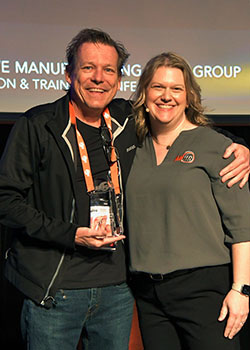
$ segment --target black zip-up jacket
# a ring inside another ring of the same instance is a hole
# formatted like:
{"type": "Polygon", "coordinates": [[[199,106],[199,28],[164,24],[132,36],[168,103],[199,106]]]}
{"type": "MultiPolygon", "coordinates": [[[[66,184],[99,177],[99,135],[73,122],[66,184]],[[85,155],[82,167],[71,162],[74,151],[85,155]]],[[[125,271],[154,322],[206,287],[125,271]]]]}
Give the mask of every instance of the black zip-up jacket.
{"type": "MultiPolygon", "coordinates": [[[[12,246],[7,255],[5,274],[8,280],[16,286],[22,293],[36,302],[47,307],[51,306],[58,284],[62,277],[64,268],[74,248],[75,233],[78,226],[74,222],[74,206],[76,153],[77,149],[75,134],[70,122],[68,108],[69,98],[68,94],[53,103],[35,107],[28,111],[15,123],[5,149],[0,166],[0,219],[1,223],[14,229],[14,238],[12,246]]],[[[110,106],[112,121],[114,144],[119,152],[123,183],[123,185],[126,181],[136,148],[136,138],[133,118],[131,114],[131,105],[123,99],[115,99],[110,106]]]]}

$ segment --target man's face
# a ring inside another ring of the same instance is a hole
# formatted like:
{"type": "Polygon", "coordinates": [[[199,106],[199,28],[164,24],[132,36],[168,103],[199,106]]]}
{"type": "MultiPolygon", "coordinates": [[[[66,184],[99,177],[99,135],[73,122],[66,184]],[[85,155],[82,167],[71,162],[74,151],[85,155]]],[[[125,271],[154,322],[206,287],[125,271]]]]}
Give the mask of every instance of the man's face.
{"type": "Polygon", "coordinates": [[[111,46],[98,43],[97,44],[91,43],[84,43],[79,47],[76,65],[74,71],[70,74],[66,71],[66,80],[71,86],[71,95],[73,100],[83,115],[101,114],[107,105],[111,102],[120,86],[120,81],[121,79],[118,75],[118,54],[115,48],[111,46]]]}

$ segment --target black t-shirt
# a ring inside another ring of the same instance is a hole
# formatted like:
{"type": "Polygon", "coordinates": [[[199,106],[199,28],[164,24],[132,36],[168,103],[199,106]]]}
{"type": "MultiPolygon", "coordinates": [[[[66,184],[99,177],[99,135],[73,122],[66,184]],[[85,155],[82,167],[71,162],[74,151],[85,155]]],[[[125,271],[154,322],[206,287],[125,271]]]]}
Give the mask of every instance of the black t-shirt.
{"type": "MultiPolygon", "coordinates": [[[[87,288],[101,287],[101,286],[117,284],[122,282],[126,279],[125,256],[123,243],[119,242],[116,251],[110,252],[90,249],[85,247],[77,246],[68,263],[60,288],[68,289],[87,288]]],[[[94,181],[98,180],[102,180],[106,181],[109,168],[104,152],[101,138],[99,128],[94,127],[77,120],[77,127],[83,138],[87,149],[92,173],[94,181]]],[[[79,153],[78,151],[77,168],[75,181],[76,183],[76,207],[77,223],[84,227],[89,227],[89,196],[87,191],[79,153]]]]}

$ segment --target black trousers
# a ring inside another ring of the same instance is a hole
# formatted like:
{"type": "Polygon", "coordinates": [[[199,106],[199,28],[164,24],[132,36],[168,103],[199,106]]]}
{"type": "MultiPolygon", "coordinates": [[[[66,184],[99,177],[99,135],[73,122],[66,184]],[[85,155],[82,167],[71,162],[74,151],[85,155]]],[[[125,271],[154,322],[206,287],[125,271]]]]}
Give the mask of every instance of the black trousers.
{"type": "Polygon", "coordinates": [[[135,295],[138,311],[140,327],[145,350],[240,350],[238,334],[231,341],[223,335],[225,327],[226,321],[220,322],[217,319],[219,315],[223,300],[225,296],[231,287],[231,269],[229,265],[223,265],[221,266],[209,267],[187,270],[178,271],[165,275],[163,281],[154,281],[146,274],[136,274],[132,276],[132,281],[131,286],[135,295]]]}

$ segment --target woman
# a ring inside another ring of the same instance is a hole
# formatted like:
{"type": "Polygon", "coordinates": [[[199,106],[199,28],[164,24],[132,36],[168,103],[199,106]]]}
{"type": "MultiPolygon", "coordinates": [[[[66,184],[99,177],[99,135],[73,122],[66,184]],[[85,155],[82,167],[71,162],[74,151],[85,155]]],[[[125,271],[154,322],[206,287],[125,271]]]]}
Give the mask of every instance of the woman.
{"type": "Polygon", "coordinates": [[[238,333],[247,318],[249,306],[250,262],[250,196],[247,188],[239,189],[237,185],[230,189],[220,181],[219,172],[229,161],[220,156],[232,141],[210,129],[201,104],[200,89],[187,62],[181,57],[171,52],[159,55],[150,60],[143,71],[136,93],[135,109],[137,133],[142,145],[137,150],[126,188],[127,215],[129,232],[130,264],[132,283],[136,297],[141,331],[145,350],[152,349],[167,349],[171,350],[188,349],[194,350],[239,349],[238,333]],[[245,285],[243,295],[242,290],[241,285],[245,285]]]}

